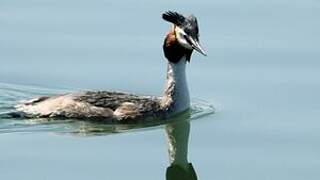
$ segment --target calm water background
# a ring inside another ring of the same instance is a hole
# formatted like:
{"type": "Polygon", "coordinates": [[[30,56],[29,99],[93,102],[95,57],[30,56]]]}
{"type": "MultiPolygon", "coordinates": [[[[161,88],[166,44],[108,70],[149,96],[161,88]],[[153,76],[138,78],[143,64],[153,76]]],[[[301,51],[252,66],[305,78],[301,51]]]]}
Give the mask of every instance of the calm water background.
{"type": "MultiPolygon", "coordinates": [[[[163,38],[169,27],[167,23],[161,20],[160,15],[164,10],[173,9],[185,13],[194,13],[199,20],[202,43],[210,56],[204,57],[195,53],[188,67],[188,78],[192,97],[206,100],[215,106],[218,111],[213,115],[207,116],[192,122],[189,152],[189,159],[194,165],[200,179],[226,179],[230,180],[285,179],[295,180],[302,179],[315,180],[320,178],[320,124],[319,120],[320,98],[320,50],[320,0],[275,0],[263,1],[259,0],[155,1],[73,1],[34,0],[28,1],[0,0],[0,82],[11,84],[74,90],[83,89],[102,89],[128,91],[143,94],[162,94],[166,66],[161,49],[163,38]]],[[[0,179],[8,180],[23,179],[43,180],[60,179],[164,179],[165,170],[168,165],[165,136],[162,128],[152,130],[86,138],[37,132],[29,133],[6,133],[0,135],[0,179]]]]}

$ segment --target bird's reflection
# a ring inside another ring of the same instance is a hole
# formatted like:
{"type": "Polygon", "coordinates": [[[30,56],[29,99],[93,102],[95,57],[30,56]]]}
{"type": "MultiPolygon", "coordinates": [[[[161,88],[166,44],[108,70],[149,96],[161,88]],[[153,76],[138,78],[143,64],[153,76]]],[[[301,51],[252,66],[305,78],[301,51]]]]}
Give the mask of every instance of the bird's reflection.
{"type": "Polygon", "coordinates": [[[167,120],[153,121],[135,124],[108,124],[83,121],[68,121],[64,120],[58,121],[52,121],[45,119],[30,120],[28,124],[20,124],[15,124],[16,128],[18,125],[23,132],[29,132],[27,131],[31,126],[30,132],[34,132],[37,127],[41,131],[52,132],[61,135],[84,136],[94,136],[115,134],[124,132],[150,129],[151,128],[155,128],[164,127],[166,136],[169,161],[170,165],[166,168],[166,180],[197,180],[197,176],[192,164],[188,160],[188,145],[190,129],[190,123],[191,111],[187,111],[167,120]]]}
{"type": "Polygon", "coordinates": [[[190,129],[190,123],[191,111],[187,111],[165,121],[155,121],[147,123],[139,124],[124,124],[112,125],[83,122],[77,126],[74,130],[76,130],[73,135],[89,136],[104,135],[125,132],[139,130],[144,130],[150,128],[159,127],[164,127],[167,141],[168,156],[170,165],[166,168],[166,180],[197,180],[197,176],[195,170],[193,166],[188,160],[188,145],[190,129]]]}
{"type": "Polygon", "coordinates": [[[189,111],[175,118],[172,122],[165,125],[165,130],[167,138],[168,146],[168,152],[170,165],[166,171],[166,180],[197,180],[197,176],[195,171],[192,165],[188,160],[188,145],[190,129],[190,120],[189,122],[190,115],[189,111]]]}

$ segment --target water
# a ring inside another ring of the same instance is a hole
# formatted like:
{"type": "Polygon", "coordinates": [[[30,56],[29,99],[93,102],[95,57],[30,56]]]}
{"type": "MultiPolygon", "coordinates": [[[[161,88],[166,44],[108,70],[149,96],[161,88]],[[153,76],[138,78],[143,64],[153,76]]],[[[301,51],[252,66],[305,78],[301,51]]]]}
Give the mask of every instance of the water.
{"type": "MultiPolygon", "coordinates": [[[[168,9],[174,9],[186,13],[193,13],[199,18],[200,30],[200,40],[208,53],[208,58],[194,53],[188,68],[188,79],[194,108],[205,108],[191,113],[191,127],[188,152],[189,161],[193,164],[199,179],[291,179],[319,179],[320,156],[319,109],[320,73],[319,68],[320,46],[319,1],[290,1],[286,0],[270,1],[236,0],[218,1],[179,1],[167,2],[129,1],[113,2],[109,1],[79,2],[31,1],[5,0],[0,2],[0,90],[0,102],[1,112],[10,111],[16,102],[30,97],[47,94],[54,94],[85,89],[102,89],[128,91],[143,94],[161,95],[163,88],[166,64],[161,51],[162,42],[169,25],[160,19],[160,13],[168,9]],[[207,111],[213,104],[216,114],[201,113],[207,111]]],[[[72,122],[42,122],[1,118],[0,126],[1,132],[0,179],[165,179],[166,168],[170,165],[167,155],[167,142],[164,124],[153,124],[149,126],[125,127],[72,122]]]]}

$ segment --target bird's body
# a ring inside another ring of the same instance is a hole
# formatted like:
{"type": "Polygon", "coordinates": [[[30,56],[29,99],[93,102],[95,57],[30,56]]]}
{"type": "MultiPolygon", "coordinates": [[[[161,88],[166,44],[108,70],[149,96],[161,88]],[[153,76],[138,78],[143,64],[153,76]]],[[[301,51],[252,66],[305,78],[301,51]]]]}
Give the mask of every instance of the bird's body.
{"type": "Polygon", "coordinates": [[[166,36],[163,46],[165,56],[168,60],[167,75],[165,90],[164,95],[160,97],[152,96],[141,96],[119,92],[99,91],[87,91],[76,93],[53,96],[54,97],[44,97],[36,98],[20,104],[16,106],[17,111],[21,116],[33,118],[34,117],[51,117],[85,119],[99,119],[113,121],[127,122],[131,120],[137,120],[149,118],[166,118],[174,114],[182,112],[186,110],[190,107],[190,100],[186,76],[186,64],[190,60],[193,49],[205,54],[198,42],[198,31],[197,22],[194,16],[184,19],[184,26],[179,22],[175,22],[176,18],[182,21],[184,17],[179,14],[170,11],[162,15],[164,19],[175,24],[173,29],[166,36]],[[186,32],[182,28],[186,28],[186,32]],[[188,35],[185,33],[190,31],[188,35]]]}
{"type": "Polygon", "coordinates": [[[162,110],[160,106],[160,99],[156,97],[146,96],[140,96],[118,92],[100,91],[86,91],[77,93],[61,95],[50,97],[45,97],[37,98],[21,104],[16,107],[19,112],[22,112],[24,117],[37,117],[44,118],[48,117],[53,118],[57,117],[60,118],[92,119],[98,120],[119,121],[135,119],[140,119],[148,117],[157,116],[162,110]]]}

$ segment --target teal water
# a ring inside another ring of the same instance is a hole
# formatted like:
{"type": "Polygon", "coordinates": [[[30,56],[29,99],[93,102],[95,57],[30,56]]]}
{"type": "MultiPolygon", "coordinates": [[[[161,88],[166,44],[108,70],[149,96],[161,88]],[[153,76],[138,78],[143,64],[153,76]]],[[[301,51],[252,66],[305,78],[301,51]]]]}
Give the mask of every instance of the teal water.
{"type": "MultiPolygon", "coordinates": [[[[198,17],[200,28],[200,40],[208,53],[208,58],[195,53],[188,68],[188,79],[194,110],[189,118],[191,125],[188,156],[201,180],[210,179],[250,180],[263,179],[317,180],[320,176],[320,145],[319,140],[320,78],[320,25],[318,21],[320,17],[320,2],[315,0],[301,1],[276,0],[264,1],[245,0],[240,2],[234,0],[200,1],[97,1],[85,2],[73,1],[61,2],[49,0],[39,1],[2,0],[0,4],[0,113],[12,110],[15,103],[26,98],[47,94],[55,94],[86,89],[96,89],[117,90],[142,94],[161,95],[164,83],[166,64],[161,49],[164,36],[170,26],[159,17],[164,10],[173,9],[187,14],[192,12],[198,17]],[[207,113],[213,105],[215,113],[207,113]]],[[[146,126],[127,127],[74,122],[52,122],[8,119],[3,116],[0,120],[0,179],[12,180],[21,179],[147,179],[165,179],[166,168],[170,165],[167,155],[166,124],[153,124],[146,126]]]]}

